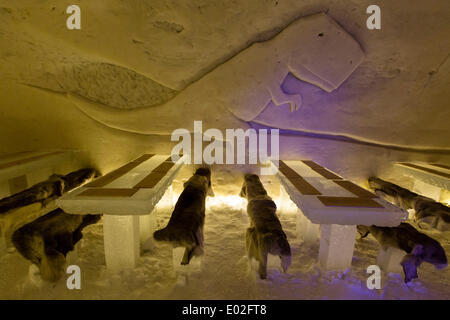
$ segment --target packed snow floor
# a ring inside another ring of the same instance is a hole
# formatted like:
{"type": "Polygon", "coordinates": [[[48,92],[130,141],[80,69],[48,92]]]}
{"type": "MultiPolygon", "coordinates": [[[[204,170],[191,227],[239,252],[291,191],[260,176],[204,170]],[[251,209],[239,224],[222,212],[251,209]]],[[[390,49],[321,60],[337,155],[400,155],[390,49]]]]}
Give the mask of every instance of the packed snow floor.
{"type": "MultiPolygon", "coordinates": [[[[318,265],[317,259],[319,246],[319,239],[315,244],[306,245],[296,238],[296,212],[293,203],[283,212],[278,211],[279,217],[292,249],[292,264],[286,275],[275,269],[268,269],[268,280],[260,280],[250,268],[245,250],[245,232],[249,224],[245,209],[241,210],[245,203],[238,196],[228,195],[224,196],[218,195],[213,198],[208,198],[204,232],[205,242],[205,252],[202,258],[201,271],[191,274],[186,285],[179,284],[172,268],[172,254],[170,245],[159,244],[151,250],[143,250],[137,266],[134,270],[117,275],[109,274],[106,270],[103,249],[102,221],[83,230],[84,236],[79,247],[77,264],[81,267],[81,290],[67,290],[65,277],[55,284],[39,284],[28,275],[30,263],[12,249],[0,259],[0,299],[7,299],[450,299],[450,268],[438,271],[432,265],[425,263],[419,268],[419,279],[405,285],[400,274],[382,274],[382,290],[370,290],[366,288],[367,267],[375,263],[379,246],[375,239],[370,236],[364,239],[357,239],[352,268],[344,272],[322,271],[318,265]]],[[[158,222],[160,227],[166,226],[171,213],[170,202],[166,194],[157,208],[158,222]]],[[[450,232],[444,233],[426,231],[430,235],[440,241],[448,253],[450,249],[450,232]]]]}

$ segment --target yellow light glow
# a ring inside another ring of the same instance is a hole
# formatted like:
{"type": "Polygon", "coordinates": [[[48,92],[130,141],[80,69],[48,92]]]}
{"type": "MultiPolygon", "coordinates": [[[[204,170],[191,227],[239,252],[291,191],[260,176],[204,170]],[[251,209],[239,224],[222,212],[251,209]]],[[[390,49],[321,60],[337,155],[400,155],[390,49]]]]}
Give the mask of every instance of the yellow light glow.
{"type": "Polygon", "coordinates": [[[210,207],[214,207],[227,206],[232,207],[241,208],[247,205],[247,200],[236,195],[229,195],[227,196],[222,196],[208,197],[206,203],[207,208],[210,207]]]}

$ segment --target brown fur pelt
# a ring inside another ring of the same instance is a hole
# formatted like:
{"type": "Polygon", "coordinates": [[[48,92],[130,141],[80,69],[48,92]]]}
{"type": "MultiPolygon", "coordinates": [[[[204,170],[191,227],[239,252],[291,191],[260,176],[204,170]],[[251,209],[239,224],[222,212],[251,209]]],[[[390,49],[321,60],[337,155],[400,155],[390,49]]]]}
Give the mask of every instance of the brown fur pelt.
{"type": "Polygon", "coordinates": [[[61,176],[60,177],[64,182],[64,188],[63,192],[67,192],[83,184],[84,183],[93,179],[99,175],[97,171],[95,169],[91,168],[84,168],[69,173],[69,174],[61,176]]]}
{"type": "Polygon", "coordinates": [[[211,172],[209,168],[198,168],[195,173],[184,185],[184,189],[179,198],[169,221],[166,227],[160,230],[155,231],[153,235],[154,239],[158,241],[163,241],[171,243],[175,247],[185,247],[186,249],[181,264],[184,265],[189,264],[192,257],[203,255],[203,229],[205,217],[205,203],[207,195],[212,195],[211,184],[211,172]]]}
{"type": "Polygon", "coordinates": [[[362,237],[364,237],[371,233],[383,248],[394,247],[402,250],[407,253],[401,262],[403,269],[405,282],[408,282],[415,278],[418,278],[417,269],[423,261],[433,264],[437,269],[441,269],[447,267],[447,259],[445,251],[438,241],[418,231],[408,223],[402,223],[396,227],[358,226],[358,230],[362,237]]]}
{"type": "Polygon", "coordinates": [[[259,263],[258,271],[261,279],[266,279],[267,275],[267,257],[269,253],[280,257],[282,269],[285,273],[291,264],[291,252],[289,243],[288,243],[286,234],[283,232],[281,224],[276,214],[276,206],[274,202],[268,195],[258,176],[254,174],[246,174],[244,178],[244,183],[240,195],[248,199],[247,212],[251,221],[251,227],[247,229],[246,238],[246,245],[249,258],[255,258],[259,263]]]}
{"type": "Polygon", "coordinates": [[[57,209],[16,230],[12,236],[12,242],[20,254],[25,258],[38,266],[43,280],[54,282],[58,280],[65,271],[66,259],[67,253],[73,250],[75,245],[82,237],[82,231],[85,226],[95,223],[100,219],[101,215],[73,215],[65,213],[60,209],[57,209]]]}
{"type": "Polygon", "coordinates": [[[424,197],[392,183],[378,178],[371,177],[369,180],[370,187],[380,196],[400,207],[406,210],[411,209],[415,209],[415,219],[419,224],[423,223],[441,231],[446,231],[450,230],[450,208],[442,203],[437,202],[430,198],[424,197]]]}
{"type": "Polygon", "coordinates": [[[43,206],[49,201],[60,196],[65,192],[67,192],[80,185],[86,181],[92,179],[96,174],[96,170],[89,168],[85,168],[70,173],[64,176],[64,175],[53,174],[45,181],[38,183],[27,189],[8,197],[6,197],[0,200],[0,214],[16,208],[22,207],[37,202],[41,202],[43,206]]]}

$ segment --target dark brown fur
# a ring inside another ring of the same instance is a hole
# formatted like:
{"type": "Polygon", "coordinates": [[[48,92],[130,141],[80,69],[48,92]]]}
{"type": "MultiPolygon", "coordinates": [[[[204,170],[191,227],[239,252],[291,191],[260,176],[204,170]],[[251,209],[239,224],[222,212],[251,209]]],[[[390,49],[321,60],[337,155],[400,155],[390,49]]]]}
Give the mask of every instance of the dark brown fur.
{"type": "Polygon", "coordinates": [[[289,243],[288,243],[286,234],[283,232],[281,224],[276,214],[276,205],[268,195],[261,182],[258,176],[253,174],[247,174],[244,178],[244,183],[241,191],[240,196],[248,198],[247,212],[251,221],[251,227],[247,229],[246,238],[246,245],[249,258],[255,258],[259,263],[259,267],[258,271],[261,279],[266,279],[267,275],[267,257],[269,253],[280,257],[282,269],[285,273],[291,264],[291,252],[289,243]]]}
{"type": "Polygon", "coordinates": [[[199,168],[195,173],[184,185],[184,189],[179,198],[168,224],[165,228],[154,232],[153,236],[155,240],[169,242],[176,247],[182,246],[186,248],[181,264],[185,265],[188,264],[193,256],[199,256],[203,254],[203,229],[205,217],[205,203],[206,197],[210,191],[211,187],[211,171],[207,168],[199,168]]]}
{"type": "Polygon", "coordinates": [[[61,209],[57,209],[42,217],[20,228],[13,233],[12,240],[13,244],[21,255],[39,267],[42,278],[47,281],[57,281],[65,271],[64,268],[66,264],[65,258],[68,252],[73,250],[75,245],[82,237],[82,230],[85,226],[95,223],[100,219],[100,215],[72,215],[64,213],[61,209]]]}

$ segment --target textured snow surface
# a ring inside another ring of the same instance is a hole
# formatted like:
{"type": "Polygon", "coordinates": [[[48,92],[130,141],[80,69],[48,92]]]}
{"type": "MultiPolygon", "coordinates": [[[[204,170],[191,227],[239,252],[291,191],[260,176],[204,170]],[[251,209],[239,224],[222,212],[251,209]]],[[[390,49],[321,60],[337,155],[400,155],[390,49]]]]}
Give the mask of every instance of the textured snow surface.
{"type": "MultiPolygon", "coordinates": [[[[174,119],[182,112],[187,118],[183,126],[189,126],[198,114],[218,128],[225,126],[241,127],[246,124],[232,122],[232,115],[204,116],[205,99],[216,94],[196,92],[194,83],[206,81],[206,76],[253,43],[269,39],[297,19],[314,13],[325,12],[338,22],[361,46],[366,56],[365,60],[337,90],[329,93],[307,83],[291,79],[286,86],[289,91],[303,94],[303,107],[292,114],[287,105],[276,107],[272,103],[255,119],[258,123],[275,127],[330,134],[342,134],[377,143],[434,148],[448,148],[448,90],[450,79],[449,0],[416,1],[412,6],[408,0],[386,1],[382,6],[382,30],[366,29],[367,7],[374,3],[370,0],[335,1],[331,0],[247,0],[227,1],[221,0],[192,2],[188,0],[125,1],[115,0],[100,3],[84,0],[76,1],[82,9],[82,30],[70,31],[65,28],[67,3],[27,0],[17,1],[7,0],[0,3],[0,47],[5,48],[0,54],[0,88],[14,84],[16,88],[0,90],[0,109],[10,118],[16,113],[10,108],[22,109],[33,96],[33,108],[37,109],[50,103],[48,92],[77,94],[93,102],[100,102],[116,111],[120,108],[146,110],[167,101],[171,101],[174,119]],[[182,93],[196,102],[188,105],[180,103],[182,93]]],[[[60,121],[67,121],[74,105],[65,95],[59,94],[60,121]]],[[[143,131],[158,133],[152,126],[159,125],[162,117],[155,117],[143,131]]],[[[219,102],[215,101],[210,108],[219,113],[223,110],[219,102]]],[[[25,126],[26,116],[12,126],[25,126]]],[[[10,123],[5,123],[2,132],[13,130],[10,123]]],[[[289,47],[278,49],[289,52],[289,47]]],[[[16,139],[24,138],[23,132],[16,139]]]]}
{"type": "MultiPolygon", "coordinates": [[[[203,257],[201,272],[191,274],[185,287],[179,285],[172,269],[172,248],[166,245],[160,244],[150,250],[144,250],[134,270],[117,275],[111,275],[106,271],[103,250],[103,233],[102,222],[88,227],[84,231],[84,237],[81,241],[78,264],[81,268],[82,276],[81,290],[67,290],[64,278],[55,284],[36,285],[29,279],[28,272],[29,262],[23,259],[17,252],[12,250],[0,259],[0,299],[29,299],[33,298],[52,299],[450,299],[450,268],[437,271],[430,265],[425,263],[419,269],[419,279],[407,285],[403,283],[402,275],[382,273],[382,290],[370,290],[366,288],[366,268],[375,263],[379,245],[371,236],[363,240],[357,239],[351,270],[343,272],[325,272],[320,269],[317,262],[319,239],[310,245],[303,244],[301,240],[297,240],[295,232],[296,217],[293,203],[283,207],[285,211],[279,213],[280,220],[291,245],[293,258],[291,267],[285,275],[275,268],[269,269],[267,281],[258,280],[255,272],[251,272],[245,251],[245,231],[249,224],[245,209],[241,213],[241,209],[246,202],[237,196],[240,186],[236,183],[227,188],[229,193],[220,195],[216,189],[216,197],[208,198],[205,227],[205,253],[203,257]]],[[[164,197],[158,206],[158,226],[166,226],[171,212],[164,197]]],[[[435,232],[429,234],[440,241],[449,253],[450,247],[450,232],[444,233],[435,232]]],[[[216,184],[223,184],[229,175],[227,171],[220,172],[213,171],[216,184]]],[[[182,182],[188,175],[180,175],[174,183],[175,192],[179,192],[182,182]]],[[[265,185],[271,190],[277,187],[271,187],[270,179],[265,179],[265,185]]],[[[278,194],[272,192],[278,205],[278,194]]]]}

